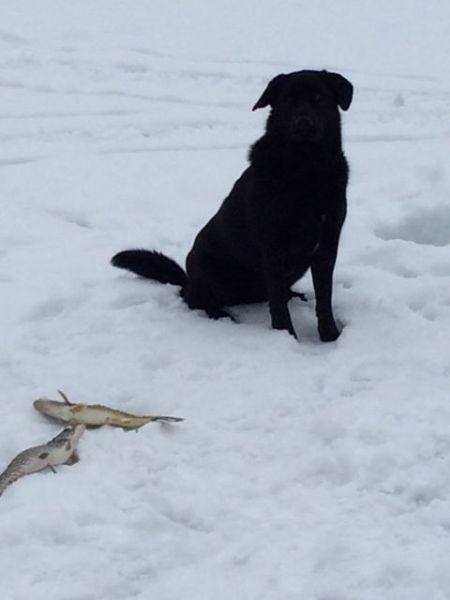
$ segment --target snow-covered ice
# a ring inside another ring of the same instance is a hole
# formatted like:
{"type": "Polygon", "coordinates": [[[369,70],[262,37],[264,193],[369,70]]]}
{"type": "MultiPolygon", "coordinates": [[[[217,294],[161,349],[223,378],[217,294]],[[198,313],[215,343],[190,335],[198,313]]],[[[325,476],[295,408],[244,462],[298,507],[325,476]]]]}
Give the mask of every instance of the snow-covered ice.
{"type": "Polygon", "coordinates": [[[5,466],[18,451],[53,437],[59,428],[43,419],[32,407],[33,399],[63,389],[74,401],[101,402],[132,412],[183,415],[187,421],[173,426],[148,425],[136,434],[106,428],[87,432],[80,444],[81,463],[17,481],[0,499],[0,575],[3,600],[230,600],[445,600],[450,598],[450,88],[450,5],[447,0],[237,1],[87,0],[3,0],[0,10],[0,328],[0,463],[5,466]],[[344,328],[338,342],[329,345],[318,342],[310,277],[298,284],[310,302],[292,301],[292,313],[302,342],[270,329],[266,305],[232,309],[241,323],[215,322],[185,308],[174,288],[143,281],[108,266],[111,255],[132,245],[158,249],[182,262],[199,228],[211,216],[244,167],[248,146],[260,135],[266,115],[250,110],[268,79],[279,72],[324,67],[342,72],[355,84],[355,100],[343,123],[345,149],[351,168],[348,215],[335,275],[335,311],[344,328]]]}

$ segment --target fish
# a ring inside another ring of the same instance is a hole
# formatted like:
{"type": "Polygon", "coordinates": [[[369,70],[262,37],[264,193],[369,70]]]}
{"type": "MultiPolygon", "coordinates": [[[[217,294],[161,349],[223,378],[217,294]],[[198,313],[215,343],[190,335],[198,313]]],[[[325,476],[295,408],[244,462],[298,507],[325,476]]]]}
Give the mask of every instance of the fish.
{"type": "Polygon", "coordinates": [[[47,443],[26,449],[17,455],[0,475],[0,497],[7,487],[23,476],[41,471],[49,467],[56,474],[55,467],[62,464],[73,465],[79,461],[77,449],[78,442],[85,430],[85,425],[80,424],[67,427],[47,443]]]}
{"type": "Polygon", "coordinates": [[[47,416],[57,420],[74,424],[83,424],[90,428],[97,428],[104,425],[108,425],[121,428],[125,430],[136,430],[150,422],[179,422],[185,420],[181,417],[163,416],[139,416],[98,404],[82,404],[70,402],[65,393],[58,389],[58,394],[62,397],[63,401],[51,400],[47,398],[42,398],[34,401],[33,405],[38,411],[47,416]]]}

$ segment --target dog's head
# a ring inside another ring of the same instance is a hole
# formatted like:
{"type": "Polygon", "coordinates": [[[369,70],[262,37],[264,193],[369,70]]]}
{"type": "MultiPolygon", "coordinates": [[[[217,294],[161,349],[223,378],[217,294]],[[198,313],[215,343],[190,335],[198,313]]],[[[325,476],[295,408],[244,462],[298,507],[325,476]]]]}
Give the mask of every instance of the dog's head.
{"type": "Polygon", "coordinates": [[[301,143],[305,142],[320,143],[332,129],[339,125],[339,107],[343,110],[348,110],[352,100],[353,92],[353,85],[340,74],[323,71],[306,70],[287,74],[280,74],[270,81],[263,93],[254,106],[253,110],[271,105],[272,110],[268,125],[279,132],[293,143],[301,143]]]}

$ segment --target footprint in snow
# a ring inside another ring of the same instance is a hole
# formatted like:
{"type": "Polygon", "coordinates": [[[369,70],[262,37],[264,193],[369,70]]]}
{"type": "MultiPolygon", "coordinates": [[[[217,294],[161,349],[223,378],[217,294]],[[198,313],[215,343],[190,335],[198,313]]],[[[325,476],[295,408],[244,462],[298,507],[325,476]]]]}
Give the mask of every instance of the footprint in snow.
{"type": "Polygon", "coordinates": [[[435,321],[437,317],[436,311],[435,307],[432,306],[423,301],[412,301],[408,303],[409,309],[423,318],[429,321],[435,321]]]}
{"type": "Polygon", "coordinates": [[[48,213],[67,222],[67,223],[75,225],[79,227],[88,229],[92,227],[91,226],[87,219],[83,215],[79,213],[72,212],[66,211],[53,210],[49,210],[48,213]]]}
{"type": "Polygon", "coordinates": [[[40,321],[43,319],[51,319],[57,317],[63,313],[71,310],[82,304],[85,298],[80,295],[69,297],[71,296],[56,298],[49,298],[36,304],[29,312],[27,316],[27,321],[40,321]]]}
{"type": "Polygon", "coordinates": [[[424,209],[419,209],[407,216],[401,221],[395,224],[386,224],[379,226],[375,233],[379,238],[385,240],[401,240],[413,242],[417,244],[428,245],[439,247],[449,245],[450,243],[450,210],[448,206],[444,205],[439,205],[424,209]]]}
{"type": "Polygon", "coordinates": [[[113,308],[120,309],[125,309],[145,304],[149,304],[151,300],[147,288],[144,293],[127,293],[112,301],[109,305],[113,308]]]}

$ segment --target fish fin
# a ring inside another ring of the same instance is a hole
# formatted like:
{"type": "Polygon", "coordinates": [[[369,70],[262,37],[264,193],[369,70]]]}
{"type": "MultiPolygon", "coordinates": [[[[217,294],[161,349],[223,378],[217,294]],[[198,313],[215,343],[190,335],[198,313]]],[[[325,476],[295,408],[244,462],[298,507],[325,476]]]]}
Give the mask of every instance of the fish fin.
{"type": "Polygon", "coordinates": [[[73,450],[75,451],[73,452],[65,463],[67,465],[71,466],[79,462],[80,460],[79,454],[78,454],[77,450],[73,450]]]}
{"type": "Polygon", "coordinates": [[[53,465],[48,465],[48,466],[52,471],[55,475],[57,472],[53,465]]]}
{"type": "Polygon", "coordinates": [[[156,416],[151,419],[157,422],[167,422],[165,423],[172,422],[180,422],[184,420],[185,419],[180,417],[166,416],[156,416]]]}
{"type": "Polygon", "coordinates": [[[65,404],[70,405],[68,406],[73,406],[73,403],[69,401],[67,396],[63,391],[59,390],[58,389],[58,393],[63,399],[65,404]]]}

